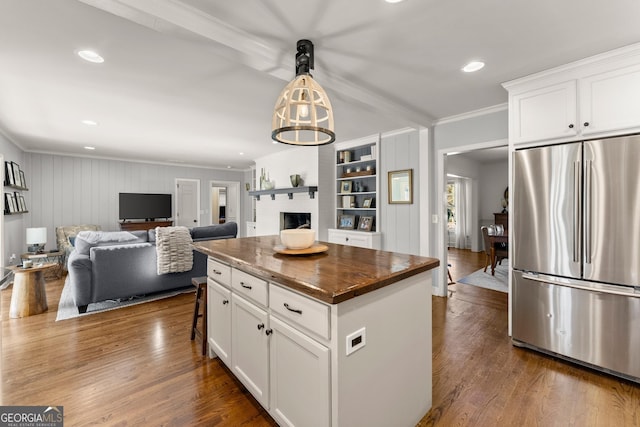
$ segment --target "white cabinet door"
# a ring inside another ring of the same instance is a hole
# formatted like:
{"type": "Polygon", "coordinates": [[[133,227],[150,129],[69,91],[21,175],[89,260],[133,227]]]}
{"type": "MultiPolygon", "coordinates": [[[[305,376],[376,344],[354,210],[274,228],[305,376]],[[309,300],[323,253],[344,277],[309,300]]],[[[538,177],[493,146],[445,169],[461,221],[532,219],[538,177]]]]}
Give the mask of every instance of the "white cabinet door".
{"type": "Polygon", "coordinates": [[[510,141],[518,143],[574,136],[578,133],[580,127],[577,118],[576,81],[572,80],[566,82],[515,94],[510,97],[510,141]]]}
{"type": "Polygon", "coordinates": [[[330,368],[329,349],[271,315],[270,319],[272,332],[270,345],[271,387],[270,412],[279,424],[285,426],[330,426],[330,368]]]}
{"type": "Polygon", "coordinates": [[[582,127],[582,133],[586,135],[620,129],[620,130],[640,127],[640,64],[606,72],[595,74],[580,80],[580,123],[582,127]]]}
{"type": "Polygon", "coordinates": [[[268,357],[268,336],[265,332],[268,328],[268,317],[266,311],[234,293],[232,299],[232,370],[237,377],[247,388],[261,405],[268,409],[269,400],[268,389],[269,370],[268,357]]]}
{"type": "Polygon", "coordinates": [[[211,350],[229,367],[231,367],[231,292],[214,281],[208,278],[207,307],[207,320],[208,340],[211,350]]]}

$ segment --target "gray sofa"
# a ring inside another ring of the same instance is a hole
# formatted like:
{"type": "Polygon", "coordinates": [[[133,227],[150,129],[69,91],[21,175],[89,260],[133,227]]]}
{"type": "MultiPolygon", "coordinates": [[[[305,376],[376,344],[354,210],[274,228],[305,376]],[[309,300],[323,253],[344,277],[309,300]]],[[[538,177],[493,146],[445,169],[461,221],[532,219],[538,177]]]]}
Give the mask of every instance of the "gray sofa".
{"type": "MultiPolygon", "coordinates": [[[[74,302],[81,313],[86,312],[88,304],[106,300],[121,299],[191,286],[191,277],[206,276],[207,256],[199,252],[193,250],[193,268],[189,271],[177,273],[157,274],[157,258],[155,242],[155,229],[147,231],[119,232],[94,232],[90,242],[78,236],[75,240],[75,247],[68,259],[68,283],[71,287],[74,302]]],[[[237,237],[237,223],[229,222],[224,224],[191,228],[190,233],[193,241],[212,240],[237,237]]]]}

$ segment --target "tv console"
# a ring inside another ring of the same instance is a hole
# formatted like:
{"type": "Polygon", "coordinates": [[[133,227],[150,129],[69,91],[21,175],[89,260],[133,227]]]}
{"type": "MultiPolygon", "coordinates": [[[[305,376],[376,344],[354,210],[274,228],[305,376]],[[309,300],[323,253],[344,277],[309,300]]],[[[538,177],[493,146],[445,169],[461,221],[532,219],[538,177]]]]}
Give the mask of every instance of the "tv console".
{"type": "Polygon", "coordinates": [[[145,230],[153,229],[157,227],[165,227],[173,225],[173,221],[138,221],[134,222],[120,222],[120,229],[124,231],[145,230]]]}

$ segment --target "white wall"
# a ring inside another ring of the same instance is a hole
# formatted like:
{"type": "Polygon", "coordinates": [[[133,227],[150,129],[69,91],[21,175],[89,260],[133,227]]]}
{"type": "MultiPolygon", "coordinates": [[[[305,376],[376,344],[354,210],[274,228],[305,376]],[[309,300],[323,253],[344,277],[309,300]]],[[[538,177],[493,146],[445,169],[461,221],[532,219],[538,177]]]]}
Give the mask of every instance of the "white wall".
{"type": "MultiPolygon", "coordinates": [[[[118,192],[174,193],[175,178],[197,179],[201,181],[200,206],[207,207],[200,212],[201,225],[210,224],[209,201],[209,180],[238,181],[244,187],[245,171],[233,171],[143,163],[91,158],[32,153],[24,153],[22,166],[25,171],[29,188],[25,195],[29,211],[25,216],[19,233],[24,234],[24,227],[47,226],[48,238],[46,249],[56,248],[55,227],[63,225],[90,224],[98,224],[105,230],[118,230],[118,192]]],[[[9,241],[4,254],[9,254],[13,251],[24,252],[24,235],[19,242],[9,241]]],[[[241,198],[241,211],[244,204],[249,202],[248,195],[241,198]]],[[[244,233],[244,228],[239,223],[239,233],[244,233]]]]}
{"type": "Polygon", "coordinates": [[[488,163],[482,164],[479,182],[479,196],[480,202],[479,206],[480,220],[489,220],[494,223],[494,213],[502,212],[502,206],[501,201],[503,197],[504,191],[508,186],[508,160],[498,162],[488,163]]]}
{"type": "MultiPolygon", "coordinates": [[[[3,221],[0,230],[0,237],[2,240],[2,251],[0,263],[3,266],[9,265],[9,258],[11,254],[16,254],[18,261],[21,253],[26,251],[25,237],[26,219],[28,214],[17,214],[15,215],[3,215],[3,221]]],[[[0,152],[3,156],[5,161],[12,161],[20,165],[21,169],[25,171],[24,155],[23,151],[0,132],[0,152]]],[[[32,188],[32,183],[27,174],[26,178],[28,187],[32,188]]],[[[26,200],[30,192],[24,190],[22,193],[26,200]]],[[[27,201],[27,208],[31,211],[33,206],[27,201]]],[[[4,165],[1,166],[2,173],[4,174],[4,165]]],[[[1,203],[4,211],[4,198],[1,203]]],[[[6,191],[13,192],[13,189],[6,189],[6,191]]]]}
{"type": "Polygon", "coordinates": [[[382,135],[380,146],[380,190],[377,198],[380,202],[380,219],[378,219],[379,229],[382,233],[383,249],[389,251],[420,255],[420,226],[427,226],[420,212],[420,199],[426,195],[420,185],[421,180],[420,155],[427,155],[420,152],[419,134],[418,130],[412,130],[396,134],[382,135]],[[388,204],[388,172],[392,170],[413,169],[413,204],[388,204]]]}
{"type": "Polygon", "coordinates": [[[280,212],[311,212],[311,227],[316,230],[318,240],[327,241],[327,229],[333,225],[334,209],[333,193],[334,181],[334,153],[333,146],[322,146],[320,147],[295,147],[256,159],[257,184],[259,187],[259,178],[263,168],[269,179],[275,183],[274,188],[291,188],[290,175],[299,174],[303,180],[303,186],[317,186],[318,190],[313,199],[306,193],[293,193],[293,199],[289,199],[287,194],[276,195],[273,201],[269,195],[263,195],[256,203],[256,235],[270,235],[279,234],[280,228],[280,212]]]}

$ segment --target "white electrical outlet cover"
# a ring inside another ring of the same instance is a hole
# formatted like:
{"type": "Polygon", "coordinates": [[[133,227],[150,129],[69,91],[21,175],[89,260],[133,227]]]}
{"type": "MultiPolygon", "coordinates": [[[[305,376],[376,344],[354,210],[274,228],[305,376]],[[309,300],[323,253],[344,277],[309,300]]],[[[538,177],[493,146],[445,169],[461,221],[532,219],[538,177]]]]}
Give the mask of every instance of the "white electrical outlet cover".
{"type": "Polygon", "coordinates": [[[362,348],[366,345],[366,328],[364,327],[346,336],[346,354],[347,356],[358,350],[362,348]]]}

